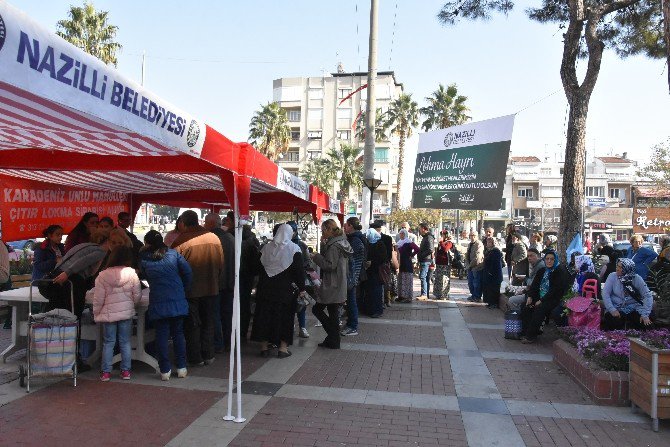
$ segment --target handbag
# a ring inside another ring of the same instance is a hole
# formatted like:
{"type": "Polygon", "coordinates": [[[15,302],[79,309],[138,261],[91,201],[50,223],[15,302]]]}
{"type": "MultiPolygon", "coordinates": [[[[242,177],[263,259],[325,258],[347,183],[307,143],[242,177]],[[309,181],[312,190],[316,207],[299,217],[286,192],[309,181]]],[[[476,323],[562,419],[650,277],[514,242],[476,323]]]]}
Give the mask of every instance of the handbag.
{"type": "Polygon", "coordinates": [[[566,301],[565,307],[570,310],[568,318],[568,326],[578,328],[599,329],[601,321],[601,309],[599,303],[589,298],[578,296],[579,297],[574,297],[566,301]]]}
{"type": "Polygon", "coordinates": [[[504,339],[520,340],[522,329],[522,321],[521,314],[514,310],[510,310],[505,313],[505,328],[504,339]]]}
{"type": "Polygon", "coordinates": [[[378,271],[380,279],[380,280],[385,288],[389,287],[391,283],[391,274],[390,263],[386,262],[378,266],[378,271]]]}
{"type": "Polygon", "coordinates": [[[59,289],[61,286],[53,282],[56,277],[62,273],[60,269],[55,269],[45,274],[41,281],[39,281],[37,286],[40,294],[48,300],[51,301],[55,300],[59,294],[59,289]]]}

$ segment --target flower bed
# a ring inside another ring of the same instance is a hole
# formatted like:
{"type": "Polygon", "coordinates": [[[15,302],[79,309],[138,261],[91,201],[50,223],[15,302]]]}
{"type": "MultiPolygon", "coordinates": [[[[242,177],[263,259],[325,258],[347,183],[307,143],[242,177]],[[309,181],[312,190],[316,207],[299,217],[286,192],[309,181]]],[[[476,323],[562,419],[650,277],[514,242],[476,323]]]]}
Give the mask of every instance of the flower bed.
{"type": "Polygon", "coordinates": [[[560,333],[562,340],[557,340],[553,346],[554,361],[562,367],[589,395],[596,402],[603,405],[629,406],[629,363],[630,341],[627,337],[637,337],[649,344],[661,348],[670,345],[670,331],[664,329],[644,332],[632,331],[614,331],[580,330],[573,328],[561,328],[560,333]]]}

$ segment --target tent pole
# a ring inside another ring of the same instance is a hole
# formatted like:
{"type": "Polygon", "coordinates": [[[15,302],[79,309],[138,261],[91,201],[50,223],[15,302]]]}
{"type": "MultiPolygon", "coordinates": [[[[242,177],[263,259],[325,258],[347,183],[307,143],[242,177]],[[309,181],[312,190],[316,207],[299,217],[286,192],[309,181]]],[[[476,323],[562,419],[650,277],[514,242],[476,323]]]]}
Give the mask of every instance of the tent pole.
{"type": "Polygon", "coordinates": [[[242,384],[241,367],[241,355],[240,312],[240,299],[239,278],[241,254],[241,248],[243,224],[239,209],[239,196],[236,182],[234,189],[235,193],[235,216],[237,223],[235,227],[235,282],[234,307],[237,311],[236,315],[235,328],[234,332],[236,337],[237,373],[237,386],[236,390],[237,396],[237,417],[234,421],[237,423],[242,423],[247,420],[242,416],[242,395],[241,388],[242,384]]]}

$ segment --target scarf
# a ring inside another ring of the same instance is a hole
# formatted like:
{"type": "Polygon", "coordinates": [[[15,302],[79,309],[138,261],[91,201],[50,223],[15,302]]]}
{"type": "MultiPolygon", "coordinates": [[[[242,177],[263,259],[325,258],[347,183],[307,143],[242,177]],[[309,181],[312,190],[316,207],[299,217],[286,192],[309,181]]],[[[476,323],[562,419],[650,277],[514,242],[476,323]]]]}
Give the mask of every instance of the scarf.
{"type": "Polygon", "coordinates": [[[546,266],[546,259],[545,262],[545,269],[540,285],[540,289],[539,294],[541,300],[548,293],[550,286],[550,277],[551,273],[555,270],[559,263],[558,257],[555,251],[549,250],[545,255],[545,260],[547,255],[552,254],[555,260],[553,266],[550,268],[546,266]]]}
{"type": "Polygon", "coordinates": [[[409,242],[409,240],[408,231],[405,229],[401,229],[399,232],[399,234],[403,234],[404,236],[404,238],[398,240],[397,245],[398,249],[399,249],[404,245],[409,242]]]}
{"type": "Polygon", "coordinates": [[[375,244],[381,239],[381,235],[375,229],[371,228],[367,230],[366,234],[366,238],[367,238],[369,243],[371,244],[375,244]]]}
{"type": "Polygon", "coordinates": [[[590,272],[595,274],[595,267],[592,260],[589,256],[581,255],[575,256],[575,269],[577,274],[573,285],[573,289],[576,293],[580,291],[586,278],[586,273],[590,272]]]}
{"type": "Polygon", "coordinates": [[[279,227],[272,241],[268,242],[263,248],[261,252],[261,263],[265,269],[268,277],[273,277],[286,270],[292,264],[294,255],[301,252],[300,247],[291,241],[293,234],[292,228],[286,224],[279,225],[279,227]]]}
{"type": "Polygon", "coordinates": [[[623,286],[625,294],[630,296],[636,301],[641,304],[642,302],[639,292],[634,288],[633,283],[636,276],[635,265],[634,261],[628,258],[622,258],[617,261],[617,265],[621,267],[622,274],[619,278],[623,286]]]}

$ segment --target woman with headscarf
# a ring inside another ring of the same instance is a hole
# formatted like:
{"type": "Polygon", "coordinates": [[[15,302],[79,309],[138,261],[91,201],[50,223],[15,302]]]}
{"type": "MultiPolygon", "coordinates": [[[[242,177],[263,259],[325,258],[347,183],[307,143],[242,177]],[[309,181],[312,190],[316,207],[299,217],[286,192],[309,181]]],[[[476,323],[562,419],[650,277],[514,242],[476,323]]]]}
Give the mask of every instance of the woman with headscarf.
{"type": "Polygon", "coordinates": [[[556,251],[557,249],[557,243],[558,239],[557,236],[553,235],[549,235],[545,236],[545,248],[540,252],[544,255],[552,251],[556,251]]]}
{"type": "Polygon", "coordinates": [[[278,358],[285,358],[291,355],[288,346],[292,344],[293,336],[293,324],[298,294],[305,295],[305,276],[301,251],[299,247],[291,241],[293,234],[292,228],[286,224],[282,224],[278,228],[273,240],[264,246],[261,252],[259,279],[257,288],[256,299],[258,304],[251,335],[252,340],[261,342],[261,356],[268,357],[271,353],[269,342],[279,347],[278,358]]]}
{"type": "Polygon", "coordinates": [[[603,329],[607,330],[628,329],[645,329],[651,326],[650,314],[652,309],[653,299],[650,291],[642,277],[636,273],[636,266],[633,260],[626,258],[622,258],[617,261],[616,271],[608,276],[602,291],[604,305],[606,310],[603,323],[603,329]]]}
{"type": "Polygon", "coordinates": [[[409,239],[408,231],[402,228],[398,234],[397,248],[399,256],[398,294],[397,301],[407,303],[413,301],[413,267],[412,258],[419,253],[419,247],[409,239]]]}
{"type": "Polygon", "coordinates": [[[594,264],[590,256],[584,255],[577,255],[575,258],[575,278],[573,284],[573,290],[577,293],[581,293],[584,282],[588,279],[596,279],[600,285],[600,281],[596,272],[594,264]]]}
{"type": "Polygon", "coordinates": [[[500,286],[503,280],[502,269],[502,260],[503,256],[501,251],[496,247],[495,240],[491,237],[486,237],[485,241],[484,268],[482,278],[482,288],[484,301],[489,309],[497,309],[499,306],[500,286]]]}
{"type": "Polygon", "coordinates": [[[524,344],[534,343],[539,335],[541,326],[544,321],[559,304],[566,293],[572,285],[568,271],[563,265],[559,264],[558,254],[552,250],[545,254],[544,259],[545,267],[538,271],[527,293],[528,298],[522,313],[522,321],[523,327],[521,340],[524,344]]]}
{"type": "Polygon", "coordinates": [[[383,293],[383,285],[379,270],[382,265],[388,261],[386,247],[380,241],[382,236],[375,229],[371,228],[366,233],[366,237],[368,241],[367,257],[368,265],[366,272],[367,276],[367,280],[365,284],[366,289],[365,300],[365,309],[367,314],[372,318],[378,318],[382,315],[383,311],[384,298],[383,293]]]}

